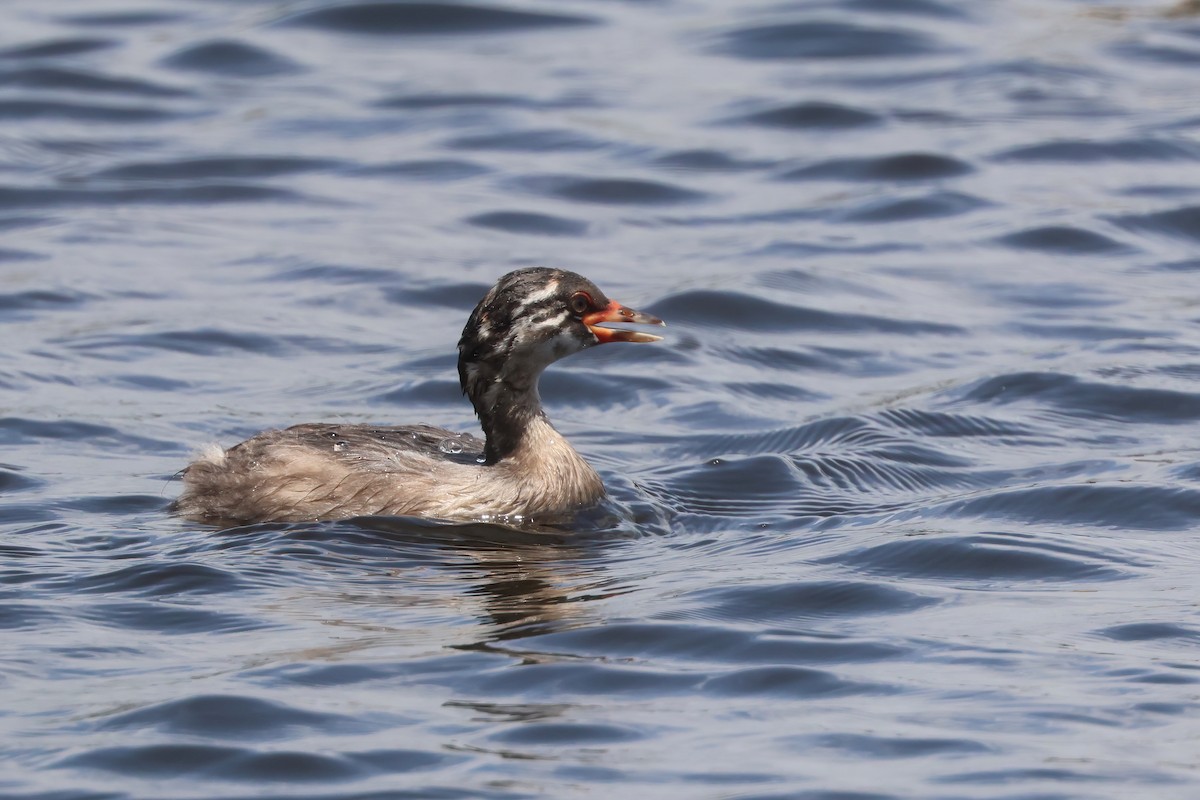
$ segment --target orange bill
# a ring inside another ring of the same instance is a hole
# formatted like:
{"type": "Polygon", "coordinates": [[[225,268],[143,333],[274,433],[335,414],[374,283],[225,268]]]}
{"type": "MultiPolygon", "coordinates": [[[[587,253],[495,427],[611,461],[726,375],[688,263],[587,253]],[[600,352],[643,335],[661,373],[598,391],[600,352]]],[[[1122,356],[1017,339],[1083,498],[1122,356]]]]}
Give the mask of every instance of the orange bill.
{"type": "Polygon", "coordinates": [[[639,343],[660,341],[663,337],[647,333],[620,328],[603,327],[598,323],[628,323],[665,326],[664,322],[655,316],[628,308],[615,301],[611,301],[607,307],[585,315],[581,319],[601,344],[613,342],[635,342],[639,343]]]}

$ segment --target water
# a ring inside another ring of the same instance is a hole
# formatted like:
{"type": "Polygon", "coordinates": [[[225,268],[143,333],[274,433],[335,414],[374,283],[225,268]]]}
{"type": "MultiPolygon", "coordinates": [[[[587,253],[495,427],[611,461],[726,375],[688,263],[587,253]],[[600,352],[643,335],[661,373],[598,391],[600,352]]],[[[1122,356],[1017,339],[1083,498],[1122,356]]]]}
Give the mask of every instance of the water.
{"type": "Polygon", "coordinates": [[[1199,725],[1200,272],[1200,19],[1157,2],[850,0],[758,4],[699,0],[428,3],[9,0],[0,45],[0,732],[0,795],[9,798],[838,798],[1194,798],[1200,790],[1199,725]],[[424,422],[475,430],[455,380],[453,345],[470,308],[499,273],[529,263],[570,267],[616,298],[669,320],[662,344],[593,349],[551,369],[542,387],[551,416],[607,477],[612,500],[562,535],[392,518],[216,531],[168,516],[174,476],[197,447],[300,421],[424,422]]]}

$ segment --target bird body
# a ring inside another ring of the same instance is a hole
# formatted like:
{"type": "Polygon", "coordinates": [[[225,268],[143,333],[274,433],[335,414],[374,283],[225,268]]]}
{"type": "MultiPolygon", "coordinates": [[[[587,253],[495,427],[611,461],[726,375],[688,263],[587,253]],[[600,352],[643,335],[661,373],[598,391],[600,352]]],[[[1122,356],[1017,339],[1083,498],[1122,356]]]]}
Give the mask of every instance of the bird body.
{"type": "Polygon", "coordinates": [[[662,321],[609,300],[588,280],[568,271],[535,268],[515,271],[501,278],[472,312],[459,343],[459,382],[478,414],[486,439],[426,425],[394,426],[307,424],[261,433],[226,450],[213,446],[183,471],[184,490],[173,509],[184,517],[221,524],[266,521],[290,522],[367,515],[403,515],[455,520],[557,516],[592,505],[605,495],[600,476],[552,425],[543,412],[537,386],[543,369],[558,359],[596,344],[615,341],[648,342],[660,337],[629,330],[602,327],[599,323],[615,321],[662,325],[662,321]]]}

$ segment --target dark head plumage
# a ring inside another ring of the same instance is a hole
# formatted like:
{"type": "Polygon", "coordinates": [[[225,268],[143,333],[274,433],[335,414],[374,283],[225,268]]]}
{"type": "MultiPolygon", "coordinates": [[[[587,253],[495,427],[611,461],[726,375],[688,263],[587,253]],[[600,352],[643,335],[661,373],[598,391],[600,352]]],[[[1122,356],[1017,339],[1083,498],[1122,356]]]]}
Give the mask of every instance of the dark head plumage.
{"type": "Polygon", "coordinates": [[[514,358],[519,362],[508,365],[513,379],[520,379],[520,373],[540,372],[554,360],[597,343],[597,339],[582,321],[582,314],[606,307],[610,301],[593,283],[577,274],[563,270],[546,268],[527,268],[508,273],[499,280],[478,304],[467,321],[458,344],[460,385],[468,396],[473,395],[474,375],[478,372],[496,376],[505,372],[504,366],[514,358]],[[580,300],[579,308],[572,308],[572,298],[580,293],[591,299],[585,308],[580,300]],[[475,370],[472,365],[491,367],[485,370],[475,370]]]}
{"type": "Polygon", "coordinates": [[[661,337],[627,330],[604,328],[598,323],[616,321],[663,325],[660,319],[626,308],[608,298],[595,284],[582,276],[566,270],[536,267],[513,271],[500,278],[471,313],[458,344],[460,386],[473,404],[488,437],[488,461],[502,457],[507,447],[504,427],[520,428],[521,417],[541,413],[536,384],[543,370],[558,359],[597,344],[614,341],[654,341],[661,337]]]}

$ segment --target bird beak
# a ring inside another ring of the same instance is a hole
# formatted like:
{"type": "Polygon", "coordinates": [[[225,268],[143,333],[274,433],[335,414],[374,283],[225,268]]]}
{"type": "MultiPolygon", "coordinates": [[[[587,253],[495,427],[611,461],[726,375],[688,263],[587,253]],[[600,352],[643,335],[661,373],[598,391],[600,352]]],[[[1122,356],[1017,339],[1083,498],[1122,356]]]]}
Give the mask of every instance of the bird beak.
{"type": "Polygon", "coordinates": [[[618,322],[665,326],[662,320],[654,316],[625,307],[615,301],[611,301],[604,309],[583,315],[581,319],[601,344],[613,342],[629,342],[644,343],[660,341],[661,336],[631,330],[602,327],[598,323],[607,322],[618,322]]]}

